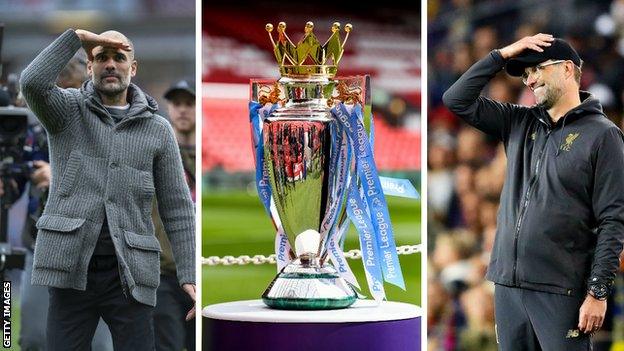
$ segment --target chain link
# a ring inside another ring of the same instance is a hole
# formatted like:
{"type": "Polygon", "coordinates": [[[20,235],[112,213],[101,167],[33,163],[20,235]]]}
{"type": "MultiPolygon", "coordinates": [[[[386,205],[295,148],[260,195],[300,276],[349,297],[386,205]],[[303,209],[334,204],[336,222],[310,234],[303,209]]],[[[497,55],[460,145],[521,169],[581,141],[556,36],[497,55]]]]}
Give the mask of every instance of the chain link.
{"type": "MultiPolygon", "coordinates": [[[[255,255],[252,257],[245,255],[236,257],[232,256],[226,256],[220,257],[216,256],[202,257],[202,265],[214,266],[221,265],[227,266],[236,265],[243,265],[252,264],[256,265],[267,264],[276,264],[276,254],[272,254],[268,256],[260,255],[255,255]]],[[[396,248],[398,255],[410,255],[421,251],[421,245],[404,245],[396,248]]],[[[353,249],[344,253],[345,257],[349,259],[361,259],[361,250],[357,249],[353,249]]]]}

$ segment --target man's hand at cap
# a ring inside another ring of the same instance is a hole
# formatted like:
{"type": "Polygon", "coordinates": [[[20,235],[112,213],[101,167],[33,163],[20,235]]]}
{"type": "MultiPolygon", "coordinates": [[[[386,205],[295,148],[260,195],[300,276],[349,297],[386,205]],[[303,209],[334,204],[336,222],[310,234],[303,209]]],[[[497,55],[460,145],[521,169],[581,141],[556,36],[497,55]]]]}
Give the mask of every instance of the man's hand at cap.
{"type": "Polygon", "coordinates": [[[81,41],[83,47],[87,54],[89,60],[92,61],[93,60],[92,51],[95,47],[100,46],[119,48],[126,51],[131,51],[132,49],[130,45],[120,40],[102,36],[85,30],[80,29],[76,29],[75,32],[81,41]]]}
{"type": "Polygon", "coordinates": [[[499,50],[499,51],[504,59],[509,59],[517,56],[526,49],[530,49],[539,52],[544,52],[543,47],[551,46],[551,44],[554,40],[554,37],[550,34],[546,34],[540,33],[533,36],[528,36],[521,39],[499,50]]]}

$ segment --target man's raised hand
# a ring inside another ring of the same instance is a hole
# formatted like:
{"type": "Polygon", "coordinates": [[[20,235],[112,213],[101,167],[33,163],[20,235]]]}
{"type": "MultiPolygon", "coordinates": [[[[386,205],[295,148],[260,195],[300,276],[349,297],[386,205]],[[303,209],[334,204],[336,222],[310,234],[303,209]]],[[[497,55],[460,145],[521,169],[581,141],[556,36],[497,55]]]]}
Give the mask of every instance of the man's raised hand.
{"type": "Polygon", "coordinates": [[[84,30],[80,29],[76,29],[75,32],[81,41],[83,47],[87,54],[89,60],[92,61],[93,59],[92,51],[95,47],[100,46],[119,48],[126,51],[131,51],[132,49],[128,42],[127,44],[121,40],[103,36],[84,30]]]}
{"type": "Polygon", "coordinates": [[[554,37],[550,34],[546,34],[541,33],[534,35],[525,37],[499,50],[504,59],[509,59],[515,57],[519,54],[526,49],[530,49],[539,52],[544,52],[543,47],[551,46],[551,44],[554,40],[554,37]]]}

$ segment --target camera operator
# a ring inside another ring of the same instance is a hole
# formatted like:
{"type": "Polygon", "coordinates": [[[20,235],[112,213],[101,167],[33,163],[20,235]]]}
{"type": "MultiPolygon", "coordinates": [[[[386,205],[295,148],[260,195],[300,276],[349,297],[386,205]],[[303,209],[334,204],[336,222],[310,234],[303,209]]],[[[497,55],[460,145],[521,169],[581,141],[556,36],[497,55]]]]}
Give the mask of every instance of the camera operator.
{"type": "MultiPolygon", "coordinates": [[[[0,197],[2,201],[3,206],[9,206],[19,199],[19,197],[23,190],[15,179],[11,178],[3,181],[2,173],[0,173],[0,197]],[[7,185],[3,184],[7,182],[7,185]]],[[[0,108],[6,107],[11,105],[10,93],[0,85],[0,108]]],[[[3,160],[0,159],[0,166],[4,166],[2,164],[3,160]]],[[[1,69],[1,63],[0,66],[1,69]]]]}

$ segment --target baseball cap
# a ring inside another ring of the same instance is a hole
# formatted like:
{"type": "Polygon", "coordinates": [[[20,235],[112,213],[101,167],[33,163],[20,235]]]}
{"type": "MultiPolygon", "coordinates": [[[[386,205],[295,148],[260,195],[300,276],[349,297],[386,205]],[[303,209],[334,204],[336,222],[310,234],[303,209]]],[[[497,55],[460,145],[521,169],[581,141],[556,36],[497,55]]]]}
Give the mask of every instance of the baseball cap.
{"type": "Polygon", "coordinates": [[[180,91],[186,92],[194,96],[195,96],[195,82],[191,80],[185,80],[183,79],[173,84],[164,94],[164,98],[170,100],[173,94],[174,93],[180,91]]]}
{"type": "Polygon", "coordinates": [[[524,72],[525,68],[534,66],[551,59],[554,60],[571,60],[576,66],[580,67],[582,62],[580,57],[574,48],[567,42],[559,38],[555,38],[550,47],[542,47],[544,52],[538,52],[531,49],[526,49],[517,56],[507,61],[505,69],[510,76],[521,76],[524,72]]]}

